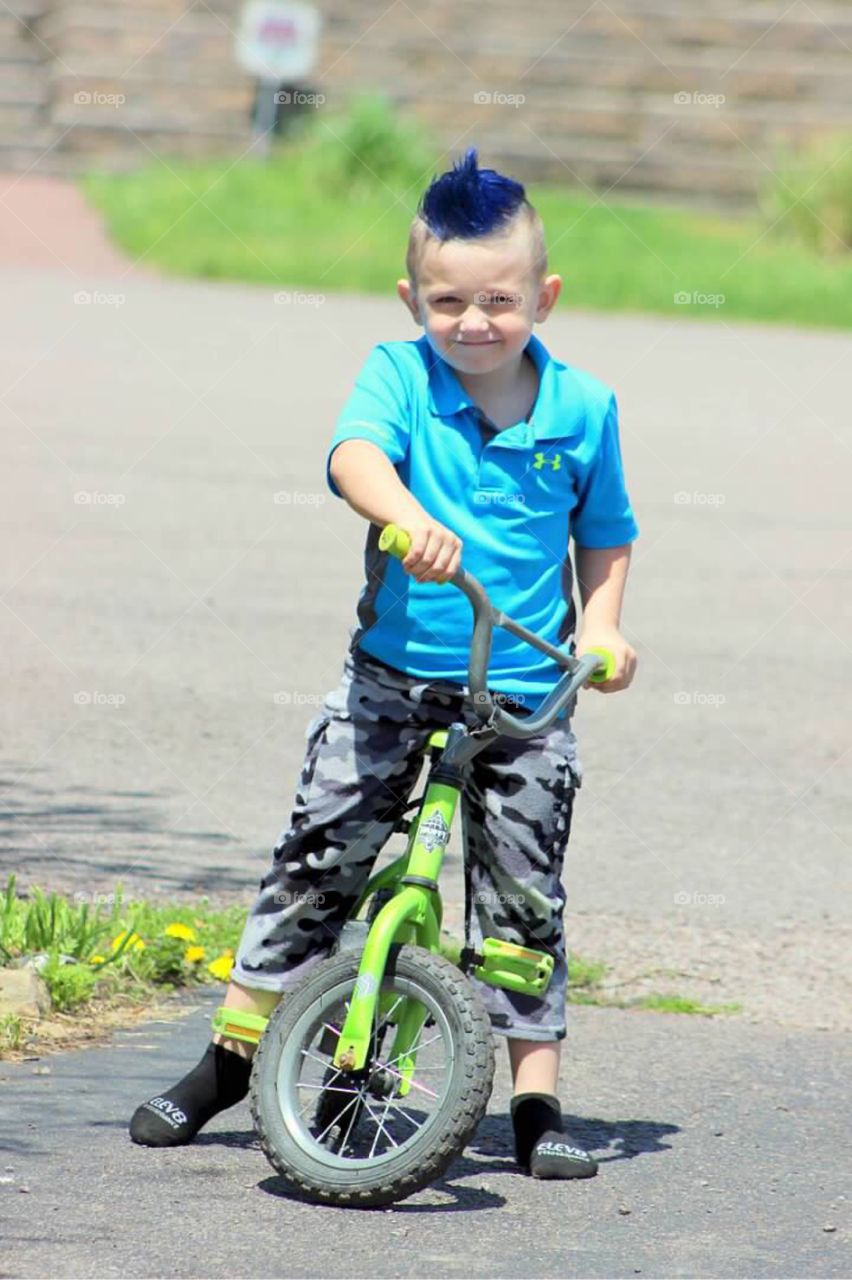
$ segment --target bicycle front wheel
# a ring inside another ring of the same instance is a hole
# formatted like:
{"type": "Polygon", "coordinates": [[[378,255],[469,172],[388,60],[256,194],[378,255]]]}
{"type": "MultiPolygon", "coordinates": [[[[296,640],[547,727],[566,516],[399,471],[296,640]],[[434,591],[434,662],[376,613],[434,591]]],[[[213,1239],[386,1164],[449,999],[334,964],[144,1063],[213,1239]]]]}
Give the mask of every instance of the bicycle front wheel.
{"type": "Polygon", "coordinates": [[[459,970],[443,957],[416,946],[393,946],[389,955],[372,1032],[370,1053],[363,1071],[345,1072],[333,1067],[332,1057],[358,976],[360,957],[355,952],[340,953],[314,967],[274,1011],[256,1052],[251,1076],[250,1105],[264,1153],[290,1188],[316,1202],[351,1207],[370,1207],[399,1201],[433,1182],[463,1150],[487,1108],[493,1082],[494,1050],[489,1017],[477,993],[459,970]],[[421,1030],[411,1051],[416,1063],[407,1093],[399,1091],[405,1074],[392,1052],[395,1015],[406,1001],[414,1002],[422,1016],[421,1030]]]}

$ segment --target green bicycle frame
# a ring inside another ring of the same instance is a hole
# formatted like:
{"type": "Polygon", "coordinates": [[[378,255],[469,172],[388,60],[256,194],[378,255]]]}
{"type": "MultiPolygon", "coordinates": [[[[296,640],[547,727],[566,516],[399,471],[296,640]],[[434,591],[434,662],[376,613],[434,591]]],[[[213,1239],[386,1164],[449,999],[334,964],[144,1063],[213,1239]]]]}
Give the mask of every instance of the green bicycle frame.
{"type": "MultiPolygon", "coordinates": [[[[356,919],[366,900],[380,888],[394,889],[393,896],[381,908],[371,925],[361,958],[358,975],[333,1058],[333,1065],[342,1071],[362,1071],[367,1060],[376,1011],[397,1024],[391,1059],[399,1065],[399,1094],[408,1093],[415,1062],[417,1040],[427,1011],[420,1002],[410,999],[395,1001],[392,1010],[380,990],[390,949],[395,943],[414,943],[444,956],[486,983],[537,996],[548,986],[554,967],[552,956],[493,938],[483,938],[481,953],[475,956],[455,940],[441,933],[442,906],[437,882],[463,783],[462,769],[487,743],[504,734],[525,739],[547,727],[570,701],[584,680],[605,681],[615,672],[615,655],[601,648],[576,661],[492,606],[479,583],[459,569],[451,581],[468,595],[475,613],[469,672],[470,690],[479,701],[480,726],[468,731],[461,722],[431,735],[428,744],[441,758],[432,765],[420,813],[412,826],[406,853],[370,879],[353,915],[356,919]],[[492,702],[486,683],[492,625],[499,625],[570,668],[537,713],[522,722],[492,702]]],[[[403,560],[412,543],[405,531],[390,523],[382,531],[378,548],[403,560]]]]}
{"type": "MultiPolygon", "coordinates": [[[[347,1072],[362,1070],[367,1060],[377,1004],[381,1015],[389,1012],[386,995],[382,1008],[381,983],[391,946],[397,943],[414,943],[460,964],[463,950],[461,942],[441,932],[442,906],[437,882],[461,791],[461,785],[429,779],[417,819],[412,825],[406,852],[370,879],[351,917],[356,918],[369,898],[380,889],[397,889],[392,898],[382,906],[371,926],[361,957],[358,975],[333,1059],[334,1066],[347,1072]]],[[[553,971],[553,959],[546,954],[487,937],[472,973],[487,983],[537,996],[546,988],[553,971]]],[[[405,999],[399,1005],[391,1057],[399,1074],[398,1094],[407,1095],[416,1062],[415,1048],[427,1010],[419,1002],[405,999]]],[[[445,748],[449,737],[456,747],[465,737],[460,725],[452,731],[435,731],[428,740],[428,748],[445,748]]]]}

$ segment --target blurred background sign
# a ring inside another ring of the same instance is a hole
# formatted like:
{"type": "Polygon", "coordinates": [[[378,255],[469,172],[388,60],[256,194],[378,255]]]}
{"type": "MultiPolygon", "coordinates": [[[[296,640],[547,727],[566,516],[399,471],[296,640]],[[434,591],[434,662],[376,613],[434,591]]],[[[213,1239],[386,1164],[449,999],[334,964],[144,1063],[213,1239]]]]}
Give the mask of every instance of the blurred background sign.
{"type": "Polygon", "coordinates": [[[262,81],[269,81],[277,84],[301,81],[312,71],[316,63],[320,16],[315,6],[299,3],[282,3],[277,0],[250,0],[243,8],[237,42],[237,60],[242,68],[262,81]]]}

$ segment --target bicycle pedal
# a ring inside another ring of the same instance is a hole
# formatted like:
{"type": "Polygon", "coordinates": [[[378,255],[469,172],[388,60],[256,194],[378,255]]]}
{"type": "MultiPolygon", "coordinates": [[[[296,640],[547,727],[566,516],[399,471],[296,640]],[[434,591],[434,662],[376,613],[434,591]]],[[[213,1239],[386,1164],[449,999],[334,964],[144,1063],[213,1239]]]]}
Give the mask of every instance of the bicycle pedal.
{"type": "Polygon", "coordinates": [[[553,957],[549,954],[493,938],[485,938],[481,948],[481,963],[473,971],[475,976],[488,984],[531,995],[540,995],[546,990],[554,970],[553,957]]]}

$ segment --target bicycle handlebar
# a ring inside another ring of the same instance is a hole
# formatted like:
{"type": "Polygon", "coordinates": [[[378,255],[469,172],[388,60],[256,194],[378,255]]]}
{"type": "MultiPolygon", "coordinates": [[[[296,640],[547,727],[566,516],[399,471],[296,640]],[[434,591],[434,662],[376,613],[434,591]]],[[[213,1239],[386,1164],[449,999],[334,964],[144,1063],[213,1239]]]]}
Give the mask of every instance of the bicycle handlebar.
{"type": "MultiPolygon", "coordinates": [[[[597,647],[578,659],[550,644],[494,607],[478,580],[461,568],[448,581],[466,595],[472,606],[474,621],[468,670],[468,685],[475,713],[478,718],[507,736],[523,739],[533,737],[549,728],[587,680],[598,683],[610,678],[615,668],[614,655],[607,649],[597,647]],[[494,626],[499,626],[548,655],[567,670],[546,697],[538,711],[522,720],[495,703],[487,687],[487,678],[494,626]]],[[[410,536],[396,525],[387,524],[379,537],[379,548],[401,560],[407,555],[411,544],[410,536]]]]}

